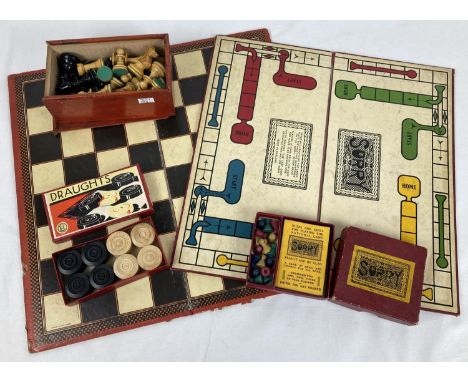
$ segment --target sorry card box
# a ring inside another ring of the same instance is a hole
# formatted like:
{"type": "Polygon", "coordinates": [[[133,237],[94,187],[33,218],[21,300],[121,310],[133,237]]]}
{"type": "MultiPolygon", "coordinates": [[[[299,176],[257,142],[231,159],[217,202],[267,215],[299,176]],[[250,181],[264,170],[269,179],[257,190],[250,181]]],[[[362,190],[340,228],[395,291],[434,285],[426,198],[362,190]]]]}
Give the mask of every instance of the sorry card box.
{"type": "Polygon", "coordinates": [[[343,230],[334,269],[331,287],[331,301],[339,303],[358,310],[365,310],[390,319],[409,324],[417,324],[419,319],[420,303],[427,251],[425,248],[353,227],[348,227],[343,230]]]}
{"type": "Polygon", "coordinates": [[[109,173],[98,178],[88,180],[43,193],[43,200],[52,238],[56,242],[62,241],[73,236],[82,234],[88,231],[128,218],[153,213],[153,207],[145,181],[139,166],[135,165],[130,167],[109,173]]]}
{"type": "Polygon", "coordinates": [[[311,297],[324,298],[328,296],[329,277],[333,239],[333,225],[259,212],[256,217],[247,277],[247,286],[311,297]]]}

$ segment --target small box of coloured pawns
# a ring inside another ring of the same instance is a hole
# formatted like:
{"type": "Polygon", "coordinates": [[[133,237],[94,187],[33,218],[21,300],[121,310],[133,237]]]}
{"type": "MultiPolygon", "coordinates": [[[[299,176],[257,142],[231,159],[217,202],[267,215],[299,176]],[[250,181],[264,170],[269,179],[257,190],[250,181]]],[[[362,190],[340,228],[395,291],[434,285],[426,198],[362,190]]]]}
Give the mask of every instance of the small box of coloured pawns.
{"type": "Polygon", "coordinates": [[[383,317],[407,324],[418,324],[424,272],[427,251],[425,248],[353,227],[347,227],[342,232],[338,251],[334,266],[330,290],[330,300],[358,310],[369,311],[383,317]]]}
{"type": "Polygon", "coordinates": [[[74,305],[91,299],[134,281],[169,268],[169,264],[164,252],[152,219],[148,217],[138,222],[123,227],[105,236],[53,253],[52,258],[64,301],[66,305],[74,305]]]}
{"type": "Polygon", "coordinates": [[[259,212],[256,217],[248,268],[247,285],[251,287],[318,298],[326,298],[328,294],[330,261],[333,241],[334,226],[330,224],[305,220],[259,212]]]}
{"type": "Polygon", "coordinates": [[[143,215],[148,215],[154,212],[148,189],[139,165],[135,165],[130,167],[109,173],[98,178],[91,179],[46,192],[42,195],[46,214],[53,241],[59,242],[128,218],[143,215]]]}

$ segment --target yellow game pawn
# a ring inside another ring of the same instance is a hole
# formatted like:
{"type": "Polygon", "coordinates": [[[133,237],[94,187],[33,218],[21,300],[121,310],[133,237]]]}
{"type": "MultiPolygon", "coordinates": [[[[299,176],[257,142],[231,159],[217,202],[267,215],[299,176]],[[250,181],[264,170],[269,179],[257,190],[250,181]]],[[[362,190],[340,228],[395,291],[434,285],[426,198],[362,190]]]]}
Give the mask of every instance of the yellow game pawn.
{"type": "Polygon", "coordinates": [[[92,69],[97,69],[104,66],[104,61],[100,58],[95,61],[87,64],[78,63],[77,65],[77,69],[79,76],[82,76],[87,72],[92,69]]]}

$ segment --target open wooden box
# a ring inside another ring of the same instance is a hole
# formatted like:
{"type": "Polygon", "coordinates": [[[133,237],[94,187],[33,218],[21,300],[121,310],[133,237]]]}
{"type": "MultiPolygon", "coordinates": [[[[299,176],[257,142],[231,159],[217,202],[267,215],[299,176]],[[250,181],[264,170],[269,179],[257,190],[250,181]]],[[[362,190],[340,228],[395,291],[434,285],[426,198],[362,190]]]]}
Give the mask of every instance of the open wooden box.
{"type": "Polygon", "coordinates": [[[46,78],[43,102],[54,118],[54,133],[73,129],[105,126],[152,119],[164,119],[175,115],[172,94],[172,68],[169,50],[169,40],[167,34],[125,36],[47,41],[47,47],[46,78]],[[63,53],[72,53],[85,60],[105,59],[111,56],[116,48],[122,48],[126,50],[130,58],[142,55],[149,46],[155,47],[160,57],[163,57],[166,70],[166,88],[149,90],[105,93],[93,93],[66,95],[54,95],[58,74],[58,67],[57,58],[63,53]]]}

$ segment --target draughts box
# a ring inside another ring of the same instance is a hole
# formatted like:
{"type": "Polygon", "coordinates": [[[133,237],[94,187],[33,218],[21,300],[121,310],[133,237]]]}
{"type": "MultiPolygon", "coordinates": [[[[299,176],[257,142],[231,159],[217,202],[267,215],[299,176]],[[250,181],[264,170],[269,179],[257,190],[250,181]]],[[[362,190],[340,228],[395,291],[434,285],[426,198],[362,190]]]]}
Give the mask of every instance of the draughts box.
{"type": "Polygon", "coordinates": [[[100,177],[88,179],[43,193],[44,208],[51,233],[52,241],[57,242],[62,242],[66,240],[104,227],[110,224],[125,220],[142,215],[150,215],[155,211],[151,202],[150,195],[144,176],[139,165],[135,165],[105,174],[100,177]]]}
{"type": "Polygon", "coordinates": [[[329,279],[334,229],[333,225],[321,222],[317,222],[262,212],[258,212],[255,219],[246,286],[263,289],[274,292],[287,293],[312,298],[328,298],[329,286],[329,279]]]}
{"type": "MultiPolygon", "coordinates": [[[[96,289],[90,293],[80,298],[72,299],[65,293],[65,277],[60,273],[57,261],[60,254],[74,250],[81,251],[79,250],[91,242],[101,242],[105,244],[108,238],[113,232],[101,237],[92,239],[65,249],[59,251],[52,254],[52,258],[56,275],[60,288],[65,305],[71,306],[79,304],[100,296],[128,284],[149,276],[155,273],[160,272],[169,268],[165,253],[155,226],[151,218],[149,217],[118,229],[118,231],[123,231],[130,235],[131,230],[135,225],[143,223],[151,225],[155,231],[155,237],[152,244],[160,249],[162,253],[162,263],[156,268],[150,271],[146,271],[140,268],[137,274],[132,277],[125,279],[119,279],[116,277],[114,282],[110,285],[101,289],[96,289]]],[[[106,263],[112,266],[112,262],[116,258],[109,253],[109,258],[106,263]]],[[[131,252],[135,252],[135,248],[133,248],[131,252]]]]}
{"type": "Polygon", "coordinates": [[[427,253],[425,248],[353,227],[347,227],[342,232],[339,248],[334,268],[331,289],[331,301],[359,310],[369,311],[386,318],[406,324],[417,324],[419,319],[420,305],[420,298],[422,291],[424,271],[427,253]]]}
{"type": "Polygon", "coordinates": [[[169,39],[167,34],[146,35],[76,39],[47,41],[46,78],[43,102],[53,117],[53,130],[57,132],[80,128],[95,127],[154,119],[165,119],[175,114],[172,93],[172,69],[169,48],[169,39]],[[81,58],[92,60],[109,58],[116,48],[122,48],[126,50],[129,57],[141,56],[147,48],[151,46],[155,47],[159,55],[165,59],[166,77],[165,75],[166,88],[140,91],[62,95],[55,95],[54,91],[58,74],[57,59],[59,55],[66,52],[76,55],[81,58]]]}

